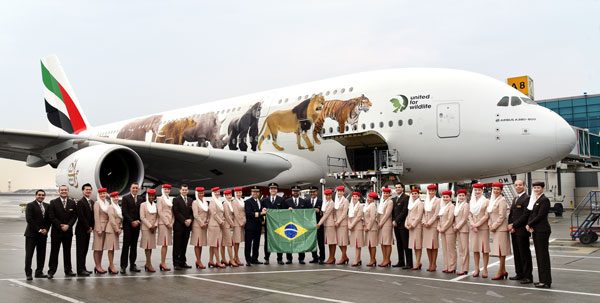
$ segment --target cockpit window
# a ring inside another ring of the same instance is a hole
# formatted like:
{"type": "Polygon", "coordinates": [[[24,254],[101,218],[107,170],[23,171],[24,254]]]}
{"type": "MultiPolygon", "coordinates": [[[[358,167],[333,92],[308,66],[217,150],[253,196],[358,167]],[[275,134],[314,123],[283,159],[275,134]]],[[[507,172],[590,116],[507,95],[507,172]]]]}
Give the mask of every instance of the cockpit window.
{"type": "Polygon", "coordinates": [[[520,98],[524,101],[523,102],[530,104],[537,105],[537,103],[531,99],[530,98],[526,98],[522,97],[520,98]]]}
{"type": "Polygon", "coordinates": [[[521,99],[518,97],[514,96],[512,97],[511,98],[511,106],[517,106],[521,104],[521,99]]]}
{"type": "Polygon", "coordinates": [[[508,106],[509,102],[509,97],[506,96],[502,98],[497,104],[497,106],[501,106],[505,107],[508,106]]]}

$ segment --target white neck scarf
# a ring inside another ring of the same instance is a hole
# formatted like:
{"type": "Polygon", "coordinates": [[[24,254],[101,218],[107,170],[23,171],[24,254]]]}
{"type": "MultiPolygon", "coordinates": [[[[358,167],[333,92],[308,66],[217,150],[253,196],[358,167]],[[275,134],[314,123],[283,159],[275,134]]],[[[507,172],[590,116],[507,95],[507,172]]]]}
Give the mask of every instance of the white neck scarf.
{"type": "Polygon", "coordinates": [[[235,198],[234,198],[239,204],[240,206],[245,207],[245,203],[243,199],[243,198],[238,199],[237,197],[235,198]]]}
{"type": "Polygon", "coordinates": [[[355,202],[357,203],[351,203],[348,210],[348,217],[353,218],[355,215],[359,205],[360,205],[360,202],[358,201],[355,202]]]}
{"type": "Polygon", "coordinates": [[[448,205],[452,203],[451,201],[447,203],[442,200],[444,199],[441,199],[441,204],[440,209],[438,213],[439,216],[443,216],[444,212],[448,205]]]}
{"type": "Polygon", "coordinates": [[[203,199],[201,200],[197,191],[195,194],[196,201],[198,201],[198,204],[203,211],[208,211],[208,203],[203,200],[203,199]]]}
{"type": "Polygon", "coordinates": [[[371,205],[373,205],[375,202],[369,204],[368,201],[367,203],[363,208],[363,213],[365,213],[370,209],[371,205]]]}
{"type": "Polygon", "coordinates": [[[433,208],[433,204],[436,198],[435,195],[431,198],[430,198],[429,194],[427,194],[425,199],[424,206],[424,210],[427,211],[431,211],[433,208]]]}
{"type": "Polygon", "coordinates": [[[392,199],[388,198],[382,202],[381,201],[377,207],[377,212],[382,215],[384,214],[387,203],[392,199]]]}
{"type": "Polygon", "coordinates": [[[151,203],[153,202],[149,201],[148,194],[146,194],[146,197],[147,209],[150,214],[154,214],[157,213],[157,208],[156,203],[151,203]]]}
{"type": "Polygon", "coordinates": [[[332,201],[330,200],[325,199],[323,202],[322,207],[322,211],[325,211],[330,203],[332,203],[332,201]]]}
{"type": "Polygon", "coordinates": [[[485,200],[483,193],[481,195],[479,199],[476,199],[475,193],[473,192],[472,192],[470,204],[470,212],[474,215],[478,215],[485,200]]]}
{"type": "Polygon", "coordinates": [[[161,197],[166,204],[170,207],[172,207],[173,203],[172,201],[172,197],[168,196],[165,196],[164,193],[161,197]]]}
{"type": "Polygon", "coordinates": [[[118,204],[117,202],[113,202],[111,198],[111,204],[115,211],[118,217],[122,219],[123,217],[121,208],[118,204]]]}
{"type": "Polygon", "coordinates": [[[461,201],[463,202],[458,202],[455,208],[454,209],[454,216],[458,216],[460,212],[464,206],[464,203],[465,205],[466,201],[461,201]]]}
{"type": "Polygon", "coordinates": [[[110,203],[100,198],[99,197],[97,203],[99,203],[99,206],[102,211],[106,213],[107,213],[109,204],[110,203]]]}
{"type": "Polygon", "coordinates": [[[418,196],[416,200],[414,198],[413,200],[412,194],[409,199],[408,208],[408,210],[412,210],[418,201],[420,201],[420,199],[418,196]]]}
{"type": "Polygon", "coordinates": [[[222,211],[223,211],[223,203],[221,199],[217,199],[214,194],[215,193],[211,193],[212,198],[211,202],[215,202],[216,206],[222,211]]]}
{"type": "Polygon", "coordinates": [[[528,210],[532,211],[535,204],[535,203],[539,198],[539,196],[536,196],[534,192],[530,197],[529,202],[527,208],[528,210]]]}
{"type": "Polygon", "coordinates": [[[228,207],[231,212],[233,212],[233,208],[232,204],[230,200],[225,199],[224,204],[228,207]]]}
{"type": "Polygon", "coordinates": [[[492,191],[492,194],[490,198],[490,202],[489,202],[487,207],[486,210],[489,214],[490,213],[492,212],[495,205],[499,200],[502,196],[503,195],[496,196],[492,191]]]}
{"type": "Polygon", "coordinates": [[[340,205],[341,205],[344,198],[345,198],[342,194],[342,197],[339,197],[336,192],[334,207],[336,210],[339,209],[340,205]]]}

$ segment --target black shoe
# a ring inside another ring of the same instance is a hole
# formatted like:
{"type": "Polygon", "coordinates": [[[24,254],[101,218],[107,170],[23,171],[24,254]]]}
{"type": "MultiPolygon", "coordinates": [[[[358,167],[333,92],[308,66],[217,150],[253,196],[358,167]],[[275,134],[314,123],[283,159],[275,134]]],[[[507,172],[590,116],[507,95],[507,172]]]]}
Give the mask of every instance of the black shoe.
{"type": "Polygon", "coordinates": [[[48,279],[53,279],[53,274],[49,273],[47,276],[48,279]]]}
{"type": "Polygon", "coordinates": [[[189,265],[184,263],[184,264],[180,266],[187,269],[189,269],[193,267],[189,265]]]}
{"type": "Polygon", "coordinates": [[[176,265],[178,266],[174,266],[174,270],[183,270],[184,268],[180,266],[176,265]]]}
{"type": "Polygon", "coordinates": [[[264,264],[267,265],[269,265],[269,263],[270,265],[269,260],[265,260],[264,264]]]}
{"type": "Polygon", "coordinates": [[[285,264],[292,264],[292,260],[288,260],[288,262],[287,260],[285,264]]]}
{"type": "Polygon", "coordinates": [[[300,260],[299,263],[299,264],[304,265],[306,264],[304,260],[300,260]]]}
{"type": "Polygon", "coordinates": [[[47,278],[49,277],[45,274],[41,273],[42,274],[35,274],[35,278],[47,278]]]}
{"type": "Polygon", "coordinates": [[[406,266],[400,263],[397,263],[391,266],[395,268],[401,268],[406,266]]]}
{"type": "Polygon", "coordinates": [[[278,260],[277,263],[277,264],[282,265],[284,265],[284,262],[282,260],[278,260]]]}
{"type": "Polygon", "coordinates": [[[138,269],[136,265],[132,265],[130,268],[130,272],[141,272],[141,270],[139,268],[138,269]]]}
{"type": "Polygon", "coordinates": [[[26,278],[27,281],[29,281],[33,280],[33,277],[31,275],[27,275],[26,278]]]}
{"type": "Polygon", "coordinates": [[[91,275],[89,273],[85,271],[80,271],[82,272],[78,272],[77,275],[78,276],[86,276],[84,277],[89,276],[91,275]]]}
{"type": "Polygon", "coordinates": [[[536,283],[535,286],[537,288],[551,288],[551,284],[540,283],[536,283]]]}
{"type": "Polygon", "coordinates": [[[254,261],[251,261],[251,264],[260,265],[261,265],[264,263],[257,260],[254,261]]]}
{"type": "Polygon", "coordinates": [[[250,262],[246,262],[246,266],[249,267],[251,267],[252,266],[250,262]]]}
{"type": "Polygon", "coordinates": [[[121,267],[120,273],[122,274],[126,274],[126,267],[121,267]]]}
{"type": "Polygon", "coordinates": [[[319,260],[318,264],[321,265],[325,264],[324,263],[324,260],[319,260]]]}
{"type": "Polygon", "coordinates": [[[508,280],[522,280],[524,279],[520,276],[516,275],[508,278],[510,279],[508,280]]]}
{"type": "Polygon", "coordinates": [[[532,279],[526,278],[524,280],[523,278],[520,282],[520,284],[529,284],[533,283],[532,279]]]}
{"type": "Polygon", "coordinates": [[[71,272],[66,272],[65,275],[67,277],[75,277],[76,275],[75,273],[71,272]]]}
{"type": "Polygon", "coordinates": [[[309,263],[314,264],[320,262],[316,259],[312,259],[314,260],[309,261],[309,263]]]}
{"type": "Polygon", "coordinates": [[[88,274],[92,274],[94,272],[86,270],[84,271],[88,273],[88,274]]]}
{"type": "Polygon", "coordinates": [[[413,268],[413,266],[411,265],[405,265],[407,266],[403,266],[402,269],[404,270],[408,270],[413,268]]]}

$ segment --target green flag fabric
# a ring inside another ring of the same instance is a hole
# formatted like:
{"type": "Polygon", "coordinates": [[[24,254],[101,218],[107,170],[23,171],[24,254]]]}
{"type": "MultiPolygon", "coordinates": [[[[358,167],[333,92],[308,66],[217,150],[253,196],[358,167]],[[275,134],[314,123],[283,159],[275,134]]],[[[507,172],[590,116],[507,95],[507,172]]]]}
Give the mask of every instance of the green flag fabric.
{"type": "Polygon", "coordinates": [[[309,209],[294,209],[290,210],[278,209],[268,209],[266,217],[268,250],[271,252],[284,253],[291,253],[308,252],[316,250],[316,234],[317,236],[315,209],[311,208],[309,209]]]}

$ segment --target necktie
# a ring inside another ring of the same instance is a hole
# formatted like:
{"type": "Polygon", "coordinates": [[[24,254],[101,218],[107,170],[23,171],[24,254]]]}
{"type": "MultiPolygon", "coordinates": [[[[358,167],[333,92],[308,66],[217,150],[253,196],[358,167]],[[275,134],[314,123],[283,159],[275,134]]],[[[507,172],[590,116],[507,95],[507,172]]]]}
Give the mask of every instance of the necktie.
{"type": "Polygon", "coordinates": [[[43,203],[37,203],[39,204],[43,217],[45,214],[45,209],[43,205],[43,203]]]}
{"type": "Polygon", "coordinates": [[[65,208],[66,210],[66,200],[62,200],[64,210],[65,208]]]}
{"type": "Polygon", "coordinates": [[[297,207],[298,206],[297,199],[298,198],[294,198],[294,205],[297,207]]]}
{"type": "Polygon", "coordinates": [[[312,205],[314,208],[315,204],[315,200],[313,197],[312,201],[312,205]]]}
{"type": "Polygon", "coordinates": [[[260,201],[258,200],[254,200],[257,202],[259,210],[261,209],[260,201]]]}
{"type": "Polygon", "coordinates": [[[91,200],[88,199],[87,202],[88,200],[88,204],[90,208],[90,209],[94,209],[93,208],[91,200]]]}

